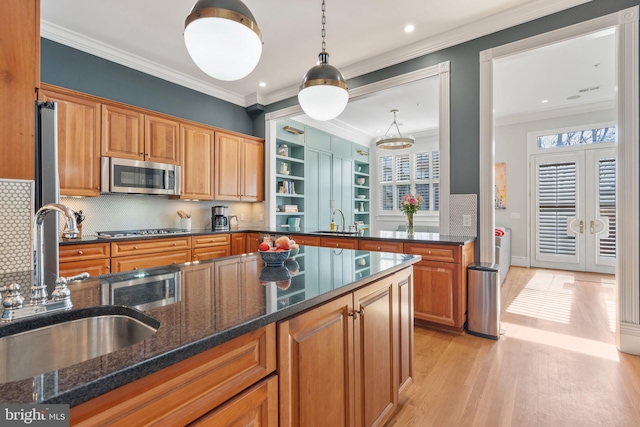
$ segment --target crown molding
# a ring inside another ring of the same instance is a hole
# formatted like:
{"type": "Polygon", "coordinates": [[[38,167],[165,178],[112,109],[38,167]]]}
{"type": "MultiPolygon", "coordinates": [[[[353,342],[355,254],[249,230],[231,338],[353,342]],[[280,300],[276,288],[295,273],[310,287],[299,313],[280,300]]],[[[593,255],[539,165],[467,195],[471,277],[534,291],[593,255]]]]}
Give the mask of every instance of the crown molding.
{"type": "Polygon", "coordinates": [[[615,100],[610,100],[606,101],[603,101],[573,106],[556,108],[540,111],[520,113],[495,117],[495,126],[502,126],[526,122],[551,119],[554,118],[607,110],[616,108],[616,104],[615,100]]]}
{"type": "Polygon", "coordinates": [[[245,107],[245,97],[241,95],[222,89],[209,83],[143,58],[94,39],[87,37],[44,20],[41,20],[40,33],[42,37],[130,68],[220,99],[238,105],[245,107]]]}
{"type": "MultiPolygon", "coordinates": [[[[456,45],[489,34],[563,10],[592,1],[593,0],[537,0],[518,6],[435,36],[348,66],[340,68],[346,80],[362,75],[456,45]]],[[[40,27],[42,37],[145,73],[246,108],[256,101],[252,95],[246,96],[228,91],[207,82],[161,65],[94,39],[88,38],[42,19],[40,27]]],[[[295,85],[262,95],[259,104],[267,105],[296,96],[299,88],[295,85]]]]}

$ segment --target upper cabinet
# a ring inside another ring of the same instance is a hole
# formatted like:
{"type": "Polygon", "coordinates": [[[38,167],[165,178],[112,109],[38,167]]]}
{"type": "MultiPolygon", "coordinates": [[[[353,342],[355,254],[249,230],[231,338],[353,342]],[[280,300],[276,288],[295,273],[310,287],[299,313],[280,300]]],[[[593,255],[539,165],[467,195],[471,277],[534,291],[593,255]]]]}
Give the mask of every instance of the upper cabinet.
{"type": "Polygon", "coordinates": [[[180,124],[182,158],[181,177],[181,185],[182,185],[180,197],[184,198],[200,200],[213,200],[213,188],[214,182],[213,178],[214,148],[214,131],[209,127],[186,124],[180,124]]]}
{"type": "Polygon", "coordinates": [[[180,164],[179,135],[179,122],[160,116],[145,114],[132,108],[106,104],[102,104],[102,148],[101,152],[103,156],[149,161],[172,164],[180,164]]]}
{"type": "Polygon", "coordinates": [[[215,132],[215,170],[214,199],[232,201],[262,201],[264,197],[264,145],[262,141],[250,140],[237,135],[220,132],[215,132]]]}
{"type": "Polygon", "coordinates": [[[60,194],[64,196],[98,196],[100,192],[100,104],[92,99],[70,91],[60,91],[50,90],[43,84],[40,97],[57,103],[58,147],[58,166],[60,185],[60,194]]]}
{"type": "Polygon", "coordinates": [[[34,176],[34,166],[35,152],[34,148],[35,124],[34,103],[39,85],[40,55],[40,41],[39,0],[3,0],[0,16],[0,77],[0,139],[0,178],[23,179],[32,180],[34,176]]]}

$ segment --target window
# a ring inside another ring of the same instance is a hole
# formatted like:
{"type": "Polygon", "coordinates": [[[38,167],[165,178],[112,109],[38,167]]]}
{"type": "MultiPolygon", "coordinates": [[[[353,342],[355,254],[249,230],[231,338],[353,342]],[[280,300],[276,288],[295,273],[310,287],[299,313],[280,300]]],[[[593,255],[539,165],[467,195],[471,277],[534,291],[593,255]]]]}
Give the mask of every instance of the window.
{"type": "Polygon", "coordinates": [[[401,214],[400,205],[402,197],[413,192],[422,196],[425,202],[421,206],[420,213],[437,212],[439,208],[439,198],[440,160],[438,150],[427,150],[417,152],[392,155],[381,155],[378,162],[380,179],[379,188],[379,198],[380,202],[379,209],[379,214],[401,214]]]}
{"type": "Polygon", "coordinates": [[[537,149],[544,149],[555,148],[593,144],[616,142],[616,127],[603,127],[592,129],[582,130],[567,132],[561,132],[556,134],[546,135],[537,136],[537,149]]]}

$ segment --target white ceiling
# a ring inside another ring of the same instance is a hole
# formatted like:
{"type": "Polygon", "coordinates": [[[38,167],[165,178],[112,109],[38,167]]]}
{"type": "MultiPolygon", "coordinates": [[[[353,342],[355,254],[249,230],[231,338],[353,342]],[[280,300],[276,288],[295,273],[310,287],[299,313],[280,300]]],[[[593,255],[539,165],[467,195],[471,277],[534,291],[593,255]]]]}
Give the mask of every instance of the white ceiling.
{"type": "MultiPolygon", "coordinates": [[[[185,20],[196,0],[43,0],[41,4],[41,32],[44,37],[239,105],[267,104],[296,95],[299,82],[306,71],[314,65],[321,47],[321,0],[243,0],[254,15],[261,30],[264,44],[262,57],[257,67],[247,78],[234,82],[223,82],[212,79],[197,68],[191,60],[184,46],[182,35],[185,20]],[[267,87],[259,88],[259,82],[265,82],[267,87]]],[[[347,79],[360,75],[582,3],[591,0],[398,0],[391,3],[380,0],[333,0],[326,3],[326,41],[331,64],[339,68],[347,79]],[[406,24],[413,24],[416,29],[411,34],[403,31],[406,24]]],[[[402,132],[410,133],[432,128],[438,117],[431,114],[437,99],[431,91],[437,89],[437,78],[408,85],[404,85],[351,104],[339,118],[342,125],[372,137],[385,132],[392,121],[391,108],[399,108],[398,122],[403,123],[402,132]]],[[[586,80],[580,84],[590,85],[586,70],[581,68],[586,80]]],[[[563,61],[561,69],[575,61],[563,61]]],[[[531,89],[535,95],[543,92],[531,89]]]]}

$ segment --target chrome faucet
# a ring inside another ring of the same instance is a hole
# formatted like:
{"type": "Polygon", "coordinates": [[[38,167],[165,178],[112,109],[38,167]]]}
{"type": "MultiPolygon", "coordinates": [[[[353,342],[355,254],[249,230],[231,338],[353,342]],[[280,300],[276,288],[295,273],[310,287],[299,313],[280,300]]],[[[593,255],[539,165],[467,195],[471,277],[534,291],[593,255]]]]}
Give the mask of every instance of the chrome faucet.
{"type": "Polygon", "coordinates": [[[61,204],[52,203],[41,207],[36,213],[34,219],[34,234],[33,239],[35,255],[34,280],[30,290],[31,296],[27,305],[23,305],[23,299],[20,293],[20,286],[16,284],[10,284],[4,289],[7,293],[2,302],[3,311],[0,319],[4,322],[8,322],[18,318],[29,317],[37,314],[59,310],[67,310],[72,308],[70,297],[70,292],[66,285],[68,280],[83,279],[89,277],[88,273],[82,273],[76,276],[68,278],[57,278],[51,300],[48,300],[48,296],[44,278],[45,274],[44,267],[44,218],[50,212],[58,212],[64,215],[67,232],[70,237],[77,236],[79,233],[74,213],[69,207],[61,204]]]}
{"type": "Polygon", "coordinates": [[[341,215],[342,221],[342,230],[340,231],[344,232],[345,230],[345,217],[343,213],[340,209],[336,208],[335,208],[333,212],[333,214],[334,216],[337,210],[341,215]]]}

